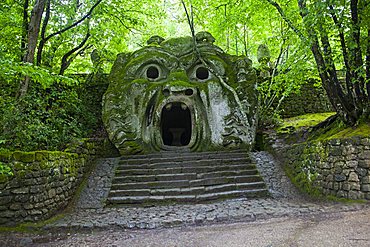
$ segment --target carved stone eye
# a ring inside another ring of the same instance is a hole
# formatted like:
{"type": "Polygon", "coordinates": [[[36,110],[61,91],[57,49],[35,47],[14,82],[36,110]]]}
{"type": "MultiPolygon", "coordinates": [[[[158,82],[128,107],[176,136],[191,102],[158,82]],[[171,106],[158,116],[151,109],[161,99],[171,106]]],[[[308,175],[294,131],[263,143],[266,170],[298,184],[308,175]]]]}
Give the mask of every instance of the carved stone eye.
{"type": "Polygon", "coordinates": [[[146,77],[151,80],[155,80],[159,78],[160,76],[160,72],[158,67],[156,66],[150,65],[152,66],[148,66],[146,70],[146,77]]]}
{"type": "Polygon", "coordinates": [[[200,80],[204,80],[208,79],[210,74],[209,73],[208,69],[202,66],[198,66],[200,67],[196,68],[195,74],[196,78],[200,80]]]}

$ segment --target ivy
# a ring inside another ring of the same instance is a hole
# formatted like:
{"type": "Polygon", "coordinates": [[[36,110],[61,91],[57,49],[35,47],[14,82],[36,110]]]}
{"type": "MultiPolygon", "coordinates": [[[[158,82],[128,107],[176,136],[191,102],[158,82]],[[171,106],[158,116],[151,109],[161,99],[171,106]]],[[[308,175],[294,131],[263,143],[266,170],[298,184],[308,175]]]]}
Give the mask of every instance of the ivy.
{"type": "Polygon", "coordinates": [[[14,174],[11,167],[10,167],[6,164],[0,161],[0,177],[4,176],[7,177],[13,176],[14,174]]]}

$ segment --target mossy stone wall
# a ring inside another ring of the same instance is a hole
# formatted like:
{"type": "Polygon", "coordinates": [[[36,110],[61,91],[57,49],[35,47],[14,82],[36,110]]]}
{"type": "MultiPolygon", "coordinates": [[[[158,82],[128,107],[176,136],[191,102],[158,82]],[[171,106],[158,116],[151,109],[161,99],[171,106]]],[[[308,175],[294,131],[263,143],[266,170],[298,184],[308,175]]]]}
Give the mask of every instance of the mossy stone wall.
{"type": "Polygon", "coordinates": [[[11,168],[13,175],[0,175],[0,224],[7,226],[14,225],[25,222],[33,222],[46,219],[52,216],[59,210],[65,208],[72,198],[85,173],[91,166],[96,155],[103,156],[110,156],[112,153],[107,152],[109,144],[103,144],[107,141],[101,140],[96,140],[92,141],[87,139],[75,143],[68,148],[66,152],[52,151],[20,152],[21,151],[8,152],[4,151],[0,153],[0,162],[11,168]]]}
{"type": "Polygon", "coordinates": [[[283,100],[280,106],[281,111],[281,115],[283,118],[287,118],[302,115],[309,113],[316,113],[329,112],[333,111],[330,103],[325,92],[322,87],[318,87],[314,86],[314,81],[311,80],[301,86],[301,91],[297,94],[292,94],[283,100]]]}
{"type": "Polygon", "coordinates": [[[357,200],[362,199],[370,200],[370,137],[353,137],[346,139],[335,139],[312,142],[307,142],[285,146],[280,148],[275,146],[275,152],[279,157],[283,163],[289,176],[297,186],[309,193],[314,194],[318,193],[337,197],[357,200]]]}

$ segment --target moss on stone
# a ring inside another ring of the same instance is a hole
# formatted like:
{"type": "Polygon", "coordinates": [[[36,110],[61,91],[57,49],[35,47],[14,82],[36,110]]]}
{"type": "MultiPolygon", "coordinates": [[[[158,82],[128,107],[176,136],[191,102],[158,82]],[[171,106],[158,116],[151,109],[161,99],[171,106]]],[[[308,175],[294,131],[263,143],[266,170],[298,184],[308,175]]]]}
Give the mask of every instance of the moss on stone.
{"type": "Polygon", "coordinates": [[[13,159],[17,161],[25,162],[26,163],[30,163],[35,161],[35,152],[28,152],[17,151],[13,152],[13,159]]]}
{"type": "Polygon", "coordinates": [[[277,128],[277,132],[280,133],[285,133],[293,131],[298,130],[305,127],[311,127],[316,125],[323,121],[329,117],[335,115],[335,112],[329,112],[327,113],[323,113],[307,114],[295,117],[284,119],[281,125],[277,128]]]}

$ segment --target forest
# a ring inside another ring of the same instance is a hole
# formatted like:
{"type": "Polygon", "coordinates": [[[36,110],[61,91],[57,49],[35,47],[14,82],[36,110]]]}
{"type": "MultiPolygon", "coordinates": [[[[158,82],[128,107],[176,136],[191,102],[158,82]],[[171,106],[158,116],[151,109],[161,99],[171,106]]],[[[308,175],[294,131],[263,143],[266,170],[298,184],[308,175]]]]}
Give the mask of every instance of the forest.
{"type": "Polygon", "coordinates": [[[301,85],[313,78],[317,87],[323,87],[338,119],[347,126],[355,126],[362,122],[369,122],[370,111],[370,2],[366,0],[327,0],[319,1],[297,0],[194,0],[190,1],[166,0],[159,1],[143,0],[2,0],[0,4],[0,110],[0,148],[11,150],[61,150],[74,138],[93,136],[97,130],[96,121],[81,103],[79,91],[89,73],[108,73],[118,53],[134,50],[144,45],[151,35],[159,35],[165,38],[192,35],[186,13],[190,13],[195,31],[208,31],[215,37],[217,45],[230,54],[248,56],[258,68],[257,49],[261,43],[268,46],[271,58],[269,64],[270,78],[259,84],[261,104],[261,119],[279,118],[279,105],[291,93],[299,91],[301,85]],[[342,74],[345,79],[340,81],[342,74]]]}

